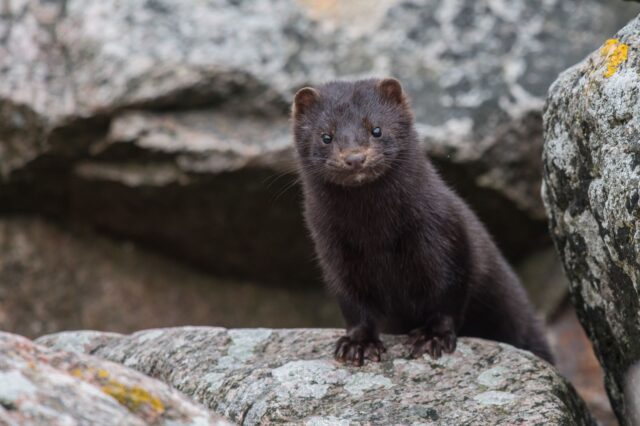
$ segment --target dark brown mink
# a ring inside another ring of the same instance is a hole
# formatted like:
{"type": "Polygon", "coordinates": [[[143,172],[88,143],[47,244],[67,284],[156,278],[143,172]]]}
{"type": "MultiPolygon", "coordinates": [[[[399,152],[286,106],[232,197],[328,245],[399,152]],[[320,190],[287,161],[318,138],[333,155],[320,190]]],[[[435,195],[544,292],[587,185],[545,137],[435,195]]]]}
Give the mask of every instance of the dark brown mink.
{"type": "Polygon", "coordinates": [[[455,350],[457,336],[472,336],[504,342],[529,351],[552,363],[552,358],[543,329],[517,277],[504,258],[483,225],[463,200],[446,185],[419,147],[409,100],[397,80],[388,78],[323,84],[316,89],[307,87],[297,92],[292,109],[294,137],[304,192],[304,213],[328,287],[338,300],[346,322],[347,333],[336,342],[335,359],[358,366],[366,360],[379,361],[384,349],[378,333],[411,334],[411,357],[427,354],[435,358],[455,350]]]}

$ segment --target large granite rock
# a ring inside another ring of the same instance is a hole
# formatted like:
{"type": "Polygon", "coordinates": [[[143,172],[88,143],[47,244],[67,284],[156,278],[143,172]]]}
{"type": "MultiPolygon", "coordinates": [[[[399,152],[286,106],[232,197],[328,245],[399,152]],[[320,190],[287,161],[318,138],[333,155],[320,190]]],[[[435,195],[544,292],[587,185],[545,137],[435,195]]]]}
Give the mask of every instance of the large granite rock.
{"type": "Polygon", "coordinates": [[[549,83],[562,70],[589,51],[630,16],[636,5],[592,0],[447,1],[443,0],[380,1],[272,0],[247,1],[117,0],[2,0],[0,32],[0,210],[33,210],[88,223],[108,232],[148,243],[220,273],[289,284],[318,279],[300,216],[298,191],[292,171],[287,112],[292,93],[300,86],[336,78],[354,78],[372,74],[398,76],[412,96],[421,139],[445,175],[469,199],[513,258],[546,243],[545,218],[539,198],[542,100],[549,83]]]}
{"type": "Polygon", "coordinates": [[[544,197],[550,218],[552,235],[570,280],[572,296],[580,318],[594,344],[597,353],[606,371],[606,384],[614,408],[621,422],[629,424],[634,404],[640,404],[638,388],[625,395],[625,383],[635,383],[633,364],[640,360],[640,162],[640,19],[639,16],[582,62],[563,73],[551,88],[545,114],[544,197]]]}
{"type": "Polygon", "coordinates": [[[120,363],[166,382],[233,421],[246,425],[283,423],[314,425],[361,424],[555,424],[590,425],[594,422],[571,386],[549,365],[531,354],[506,345],[474,339],[462,339],[456,352],[435,362],[429,358],[409,360],[404,338],[387,336],[383,338],[389,350],[381,363],[369,363],[360,368],[340,366],[330,358],[335,341],[343,332],[339,330],[301,329],[293,330],[200,328],[183,328],[148,330],[125,336],[92,332],[71,332],[42,337],[37,342],[53,348],[86,352],[120,363]]]}
{"type": "Polygon", "coordinates": [[[148,328],[182,325],[199,325],[220,324],[231,327],[263,326],[276,327],[297,327],[339,326],[342,322],[338,309],[321,288],[267,288],[257,283],[226,280],[205,275],[161,256],[151,255],[127,243],[118,243],[95,236],[92,232],[63,229],[32,218],[0,219],[0,329],[31,337],[67,329],[95,329],[124,332],[148,328]]]}
{"type": "Polygon", "coordinates": [[[77,353],[56,351],[39,346],[20,336],[0,332],[0,424],[9,426],[92,425],[100,426],[123,425],[162,425],[171,426],[204,425],[232,426],[229,422],[212,415],[206,410],[166,384],[120,365],[94,357],[77,353]]]}

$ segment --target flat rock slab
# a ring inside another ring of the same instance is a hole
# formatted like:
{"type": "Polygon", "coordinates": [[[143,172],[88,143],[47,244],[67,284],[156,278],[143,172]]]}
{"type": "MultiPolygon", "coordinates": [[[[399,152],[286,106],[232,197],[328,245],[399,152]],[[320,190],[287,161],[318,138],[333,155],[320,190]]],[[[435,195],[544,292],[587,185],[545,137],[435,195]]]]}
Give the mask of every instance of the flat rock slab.
{"type": "Polygon", "coordinates": [[[145,330],[128,336],[90,332],[67,332],[41,337],[38,342],[51,348],[85,352],[120,363],[166,382],[231,420],[246,425],[285,423],[315,425],[380,424],[440,424],[453,425],[476,424],[506,425],[523,424],[557,424],[588,425],[595,424],[573,389],[550,365],[531,354],[503,344],[475,339],[462,338],[455,353],[434,361],[429,358],[407,360],[408,350],[403,336],[383,336],[388,349],[381,363],[369,363],[362,368],[347,367],[334,362],[330,356],[335,341],[344,331],[333,329],[232,329],[197,327],[145,330]]]}
{"type": "Polygon", "coordinates": [[[625,383],[636,380],[631,366],[640,361],[640,76],[640,16],[633,20],[583,61],[562,74],[550,89],[545,115],[544,198],[550,217],[551,233],[571,283],[571,290],[579,317],[590,337],[606,372],[606,383],[613,407],[622,423],[628,419],[640,399],[640,389],[632,386],[625,392],[625,383]]]}
{"type": "Polygon", "coordinates": [[[118,364],[83,354],[49,349],[35,344],[20,336],[0,332],[0,425],[94,425],[98,426],[125,425],[219,425],[231,425],[227,421],[212,416],[206,409],[191,401],[179,392],[163,383],[118,364]]]}

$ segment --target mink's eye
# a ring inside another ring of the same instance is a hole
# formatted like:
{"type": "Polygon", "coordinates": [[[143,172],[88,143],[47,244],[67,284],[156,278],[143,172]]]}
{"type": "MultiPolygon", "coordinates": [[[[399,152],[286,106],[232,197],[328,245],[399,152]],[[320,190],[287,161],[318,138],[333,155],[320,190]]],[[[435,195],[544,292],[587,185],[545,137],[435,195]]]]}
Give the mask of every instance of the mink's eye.
{"type": "Polygon", "coordinates": [[[374,127],[371,132],[374,137],[378,138],[382,136],[382,131],[380,127],[374,127]]]}
{"type": "Polygon", "coordinates": [[[323,142],[323,143],[327,144],[331,143],[333,138],[332,137],[331,135],[324,133],[326,134],[322,134],[321,138],[323,142]]]}

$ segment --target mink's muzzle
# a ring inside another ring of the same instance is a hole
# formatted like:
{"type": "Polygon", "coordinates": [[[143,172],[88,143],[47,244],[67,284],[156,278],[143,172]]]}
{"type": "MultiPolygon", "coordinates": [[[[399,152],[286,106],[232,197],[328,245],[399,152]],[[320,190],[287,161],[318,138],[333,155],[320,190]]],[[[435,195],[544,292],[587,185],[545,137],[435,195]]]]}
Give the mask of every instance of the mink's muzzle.
{"type": "Polygon", "coordinates": [[[382,155],[379,155],[361,152],[347,154],[341,158],[331,158],[327,159],[324,165],[324,174],[327,181],[343,186],[359,186],[374,181],[383,175],[387,169],[382,155]]]}

